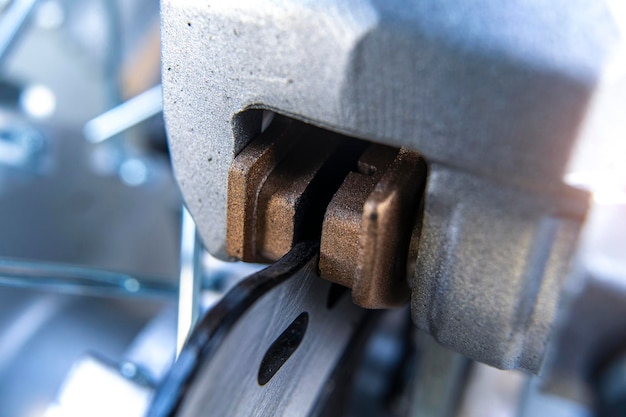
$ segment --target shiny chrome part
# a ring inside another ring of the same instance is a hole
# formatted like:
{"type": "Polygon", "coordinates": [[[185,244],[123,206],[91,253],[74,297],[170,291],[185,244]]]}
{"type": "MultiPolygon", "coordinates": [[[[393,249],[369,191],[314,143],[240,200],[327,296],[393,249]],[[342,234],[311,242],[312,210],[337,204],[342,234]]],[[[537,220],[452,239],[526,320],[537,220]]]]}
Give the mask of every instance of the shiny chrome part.
{"type": "Polygon", "coordinates": [[[12,0],[4,11],[0,9],[0,66],[2,65],[24,29],[38,0],[12,0]]]}
{"type": "Polygon", "coordinates": [[[98,296],[166,298],[172,299],[176,297],[177,287],[169,283],[162,278],[150,277],[145,277],[80,266],[8,259],[0,259],[0,286],[16,287],[42,290],[67,294],[98,296]]]}
{"type": "Polygon", "coordinates": [[[25,123],[0,116],[0,168],[4,166],[21,169],[26,172],[40,173],[46,153],[46,141],[42,133],[36,128],[25,123]]]}
{"type": "Polygon", "coordinates": [[[72,416],[84,416],[103,417],[108,416],[131,417],[142,417],[151,399],[153,392],[153,388],[141,380],[136,368],[131,363],[125,363],[117,366],[93,355],[87,355],[75,363],[59,392],[56,402],[49,407],[43,417],[72,416]]]}
{"type": "Polygon", "coordinates": [[[200,311],[200,294],[202,283],[202,276],[201,261],[202,247],[197,234],[195,223],[186,208],[183,208],[181,231],[180,262],[179,290],[178,313],[177,346],[177,357],[182,349],[185,342],[199,317],[200,311]]]}
{"type": "Polygon", "coordinates": [[[419,351],[418,362],[412,383],[413,387],[410,404],[410,416],[417,417],[451,417],[455,416],[466,385],[468,381],[472,363],[469,359],[460,354],[442,347],[429,334],[420,333],[416,337],[419,351]]]}
{"type": "Polygon", "coordinates": [[[84,134],[87,140],[92,143],[101,143],[130,128],[156,115],[162,111],[162,92],[161,85],[159,84],[87,122],[84,127],[84,134]]]}

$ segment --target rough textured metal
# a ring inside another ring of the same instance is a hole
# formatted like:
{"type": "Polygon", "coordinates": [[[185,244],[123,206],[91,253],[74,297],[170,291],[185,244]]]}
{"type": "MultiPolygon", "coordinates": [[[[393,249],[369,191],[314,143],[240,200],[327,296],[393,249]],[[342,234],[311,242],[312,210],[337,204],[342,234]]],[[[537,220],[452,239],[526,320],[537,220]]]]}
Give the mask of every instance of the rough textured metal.
{"type": "Polygon", "coordinates": [[[307,239],[317,239],[326,205],[350,168],[355,162],[364,145],[336,134],[295,121],[285,121],[283,117],[277,115],[278,119],[270,129],[244,149],[234,160],[229,175],[227,245],[230,256],[246,261],[275,261],[287,253],[296,242],[307,239]]]}
{"type": "Polygon", "coordinates": [[[559,291],[581,218],[553,210],[578,199],[565,198],[560,202],[562,177],[582,119],[619,36],[605,5],[595,0],[520,1],[474,0],[462,3],[454,0],[322,0],[314,2],[281,1],[162,0],[162,19],[164,108],[175,172],[188,206],[211,253],[225,258],[227,174],[232,160],[261,129],[260,109],[269,109],[357,138],[418,151],[435,167],[426,188],[425,214],[413,288],[413,308],[416,323],[434,334],[438,340],[477,359],[502,367],[520,367],[536,372],[541,362],[559,291]]]}
{"type": "Polygon", "coordinates": [[[256,245],[256,217],[257,201],[263,185],[271,173],[284,158],[296,141],[289,140],[289,130],[286,123],[277,122],[261,137],[257,140],[252,142],[232,163],[228,179],[229,183],[227,227],[227,249],[230,256],[246,261],[253,261],[258,260],[256,245]]]}
{"type": "Polygon", "coordinates": [[[407,282],[407,259],[410,239],[425,181],[426,165],[415,152],[378,145],[371,145],[358,160],[358,172],[350,172],[327,208],[322,229],[319,267],[321,277],[351,288],[353,300],[358,305],[368,308],[384,308],[398,306],[407,302],[410,294],[407,282]]]}
{"type": "Polygon", "coordinates": [[[162,0],[162,26],[164,110],[176,176],[210,253],[225,257],[227,174],[233,158],[260,129],[260,119],[242,121],[234,117],[244,110],[254,108],[278,109],[284,114],[360,138],[419,151],[428,161],[444,162],[453,167],[510,183],[543,185],[561,183],[561,177],[585,109],[619,35],[604,4],[595,0],[502,2],[495,0],[475,0],[461,3],[454,0],[403,1],[367,0],[299,2],[293,1],[162,0]]]}
{"type": "Polygon", "coordinates": [[[567,188],[531,198],[518,192],[515,187],[498,184],[466,174],[457,173],[434,163],[429,169],[428,188],[433,191],[426,196],[419,250],[412,286],[412,310],[416,324],[433,335],[439,342],[482,362],[502,368],[520,368],[535,372],[539,370],[555,316],[562,284],[565,279],[581,222],[586,210],[586,193],[567,188]]]}
{"type": "Polygon", "coordinates": [[[305,222],[309,222],[304,213],[317,196],[312,193],[312,184],[324,168],[330,156],[338,149],[340,142],[336,140],[314,140],[307,138],[274,170],[263,186],[257,203],[256,222],[256,244],[259,254],[264,258],[273,261],[277,260],[289,251],[298,238],[298,228],[305,222]]]}

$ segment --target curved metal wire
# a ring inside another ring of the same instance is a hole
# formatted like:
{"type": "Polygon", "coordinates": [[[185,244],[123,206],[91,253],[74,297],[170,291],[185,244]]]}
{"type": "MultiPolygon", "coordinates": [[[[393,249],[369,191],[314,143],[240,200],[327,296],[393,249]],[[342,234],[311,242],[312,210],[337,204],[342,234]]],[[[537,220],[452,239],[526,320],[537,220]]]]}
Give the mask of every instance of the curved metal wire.
{"type": "Polygon", "coordinates": [[[87,267],[43,262],[26,261],[0,258],[0,286],[16,287],[78,295],[125,297],[171,298],[176,299],[178,292],[178,286],[176,282],[168,283],[161,279],[153,277],[144,277],[87,267]]]}

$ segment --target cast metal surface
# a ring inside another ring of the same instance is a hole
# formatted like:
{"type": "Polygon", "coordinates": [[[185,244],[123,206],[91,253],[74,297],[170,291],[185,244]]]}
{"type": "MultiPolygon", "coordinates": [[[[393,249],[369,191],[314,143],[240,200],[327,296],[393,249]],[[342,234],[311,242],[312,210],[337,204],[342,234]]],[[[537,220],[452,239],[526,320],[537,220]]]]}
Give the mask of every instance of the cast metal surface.
{"type": "Polygon", "coordinates": [[[278,262],[245,280],[228,293],[201,321],[195,329],[169,374],[158,389],[149,413],[150,417],[167,416],[230,415],[262,416],[307,415],[348,344],[364,312],[353,305],[348,297],[343,297],[330,309],[326,303],[331,284],[318,278],[316,271],[318,246],[310,243],[300,243],[278,262]],[[308,317],[305,331],[299,344],[274,375],[264,385],[259,384],[260,368],[265,361],[266,353],[304,312],[308,317]]]}
{"type": "Polygon", "coordinates": [[[409,245],[426,177],[426,165],[416,152],[379,145],[370,145],[358,160],[358,172],[350,172],[328,206],[322,227],[319,268],[322,277],[352,289],[352,296],[355,303],[365,308],[383,308],[403,305],[409,300],[410,292],[407,283],[407,258],[409,254],[409,245]]]}
{"type": "Polygon", "coordinates": [[[269,109],[352,137],[420,152],[431,166],[426,186],[423,223],[415,273],[412,281],[414,321],[442,343],[474,358],[502,368],[519,367],[536,373],[540,367],[558,299],[585,206],[586,196],[572,196],[563,185],[562,178],[588,104],[596,92],[598,81],[620,36],[604,3],[590,0],[502,2],[492,0],[454,1],[323,0],[313,3],[282,1],[163,0],[162,19],[164,111],[175,172],[186,201],[209,252],[225,258],[228,171],[233,159],[261,129],[261,112],[253,109],[269,109]],[[564,214],[566,206],[574,206],[574,215],[564,214]]]}
{"type": "Polygon", "coordinates": [[[603,2],[586,0],[547,2],[536,0],[503,4],[492,0],[476,0],[460,5],[455,0],[403,1],[366,0],[302,2],[165,0],[162,4],[163,80],[165,113],[175,171],[186,200],[210,252],[225,258],[227,175],[232,160],[261,129],[260,117],[234,117],[249,108],[268,108],[355,137],[419,151],[428,160],[443,162],[452,167],[512,184],[544,187],[559,185],[582,117],[619,34],[603,2]]]}
{"type": "Polygon", "coordinates": [[[412,312],[417,326],[428,331],[441,343],[476,360],[502,368],[520,368],[535,372],[539,371],[556,315],[561,289],[570,268],[570,261],[587,205],[586,193],[571,189],[561,193],[548,193],[530,198],[512,186],[494,183],[486,179],[456,172],[438,164],[430,164],[428,186],[433,192],[426,196],[417,262],[412,280],[412,312]]]}

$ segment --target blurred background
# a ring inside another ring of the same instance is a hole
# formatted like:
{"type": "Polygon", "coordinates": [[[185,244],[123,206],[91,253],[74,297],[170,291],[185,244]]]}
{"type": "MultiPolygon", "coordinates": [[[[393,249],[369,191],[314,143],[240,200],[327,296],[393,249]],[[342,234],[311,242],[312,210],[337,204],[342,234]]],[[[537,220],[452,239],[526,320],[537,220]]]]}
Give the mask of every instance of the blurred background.
{"type": "MultiPolygon", "coordinates": [[[[175,306],[179,263],[181,199],[171,173],[160,106],[159,0],[112,1],[108,0],[0,0],[0,259],[3,285],[0,289],[0,416],[43,416],[73,365],[91,351],[115,363],[122,363],[131,353],[133,341],[152,318],[175,306]],[[113,114],[103,121],[97,117],[137,96],[144,98],[120,114],[113,114]],[[145,296],[140,283],[154,284],[154,291],[145,296]],[[86,266],[69,274],[62,265],[86,266]],[[121,273],[99,278],[100,269],[121,273]],[[60,269],[56,282],[48,262],[60,269]]],[[[173,353],[171,346],[164,355],[169,358],[173,353]]],[[[176,330],[174,321],[168,328],[176,330]]]]}

